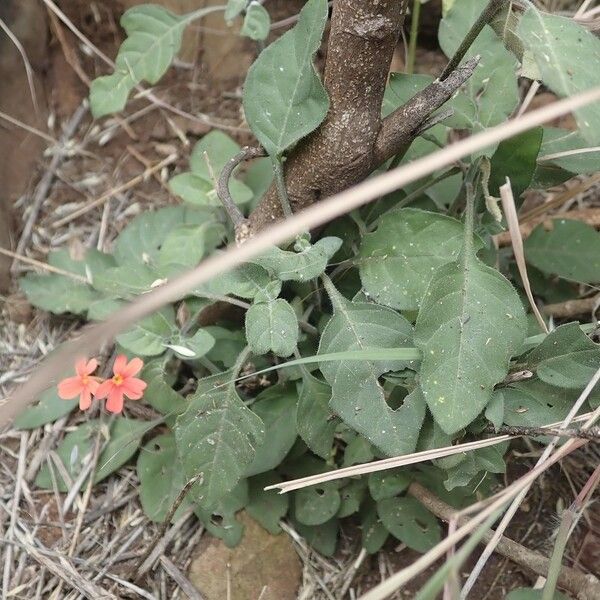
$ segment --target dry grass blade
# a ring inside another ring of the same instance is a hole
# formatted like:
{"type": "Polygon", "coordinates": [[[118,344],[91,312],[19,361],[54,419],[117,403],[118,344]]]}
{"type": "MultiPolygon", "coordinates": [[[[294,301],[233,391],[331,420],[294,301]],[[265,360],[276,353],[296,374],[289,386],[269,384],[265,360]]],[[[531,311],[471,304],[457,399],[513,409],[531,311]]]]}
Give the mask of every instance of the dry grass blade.
{"type": "Polygon", "coordinates": [[[527,271],[522,238],[514,198],[510,182],[507,177],[507,182],[500,187],[500,193],[503,209],[508,226],[512,244],[513,252],[524,288],[529,302],[533,312],[543,332],[548,334],[548,328],[534,300],[527,271]]]}
{"type": "Polygon", "coordinates": [[[87,283],[87,279],[84,277],[76,274],[53,266],[34,259],[0,247],[0,254],[10,257],[17,261],[26,263],[48,272],[62,275],[83,283],[87,283]]]}
{"type": "Polygon", "coordinates": [[[114,314],[104,322],[89,328],[78,339],[66,344],[43,363],[29,380],[0,406],[0,426],[8,422],[38,396],[55,378],[65,363],[70,363],[78,355],[88,355],[133,323],[163,306],[180,298],[195,287],[259,254],[270,247],[290,239],[301,232],[313,229],[377,198],[425,176],[477,151],[596,101],[600,100],[600,88],[595,88],[573,97],[550,104],[516,119],[477,134],[413,162],[375,177],[312,206],[287,220],[276,224],[239,247],[230,247],[227,251],[206,260],[197,267],[149,293],[142,296],[114,314]]]}

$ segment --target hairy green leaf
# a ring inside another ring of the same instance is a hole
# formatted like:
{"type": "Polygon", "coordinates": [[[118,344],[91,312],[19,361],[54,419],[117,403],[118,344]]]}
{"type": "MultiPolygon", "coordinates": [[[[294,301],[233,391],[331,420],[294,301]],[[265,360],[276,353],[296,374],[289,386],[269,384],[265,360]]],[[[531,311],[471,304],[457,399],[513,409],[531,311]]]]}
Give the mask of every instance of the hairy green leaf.
{"type": "Polygon", "coordinates": [[[58,397],[56,387],[54,386],[44,392],[40,397],[39,401],[33,404],[15,418],[14,422],[14,426],[19,429],[33,429],[55,421],[71,412],[74,408],[78,406],[78,398],[71,400],[64,400],[58,397]]]}
{"type": "Polygon", "coordinates": [[[204,293],[222,295],[233,295],[247,299],[253,299],[257,302],[271,302],[277,298],[281,290],[281,281],[272,278],[268,272],[260,266],[255,264],[244,264],[235,269],[222,274],[207,283],[194,292],[200,296],[204,293]]]}
{"type": "Polygon", "coordinates": [[[56,274],[44,275],[30,273],[19,279],[19,284],[30,303],[39,308],[58,314],[67,313],[84,314],[87,310],[101,295],[89,285],[80,282],[66,276],[56,274]]]}
{"type": "Polygon", "coordinates": [[[257,2],[251,2],[246,11],[246,13],[241,31],[240,30],[241,35],[248,37],[256,41],[261,41],[267,38],[270,30],[271,20],[268,12],[262,5],[257,2]]]}
{"type": "Polygon", "coordinates": [[[175,417],[185,411],[187,403],[183,396],[175,391],[166,381],[165,363],[165,359],[156,359],[148,362],[142,370],[141,377],[147,384],[144,394],[144,400],[162,414],[170,417],[170,423],[173,423],[175,417]]]}
{"type": "Polygon", "coordinates": [[[192,488],[191,493],[196,501],[203,507],[210,508],[220,501],[239,481],[254,458],[257,449],[264,440],[264,425],[260,418],[246,407],[238,395],[233,382],[234,374],[231,370],[200,380],[196,391],[190,398],[187,410],[178,417],[175,430],[178,452],[183,464],[185,474],[188,479],[199,475],[200,479],[192,488]]]}
{"type": "Polygon", "coordinates": [[[408,471],[404,469],[394,469],[369,474],[368,479],[368,485],[371,496],[373,500],[378,501],[387,498],[391,498],[396,496],[407,489],[411,482],[411,477],[408,471]]]}
{"type": "MultiPolygon", "coordinates": [[[[404,406],[394,412],[386,403],[383,389],[378,380],[379,376],[387,371],[401,369],[408,364],[402,361],[356,361],[350,362],[342,361],[320,363],[320,368],[325,378],[332,388],[331,408],[349,425],[386,454],[399,455],[406,451],[404,406]]],[[[391,309],[372,304],[351,302],[342,297],[327,279],[326,287],[334,307],[334,313],[324,330],[321,337],[318,354],[374,348],[395,348],[407,345],[412,335],[412,329],[408,321],[391,309]]]]}
{"type": "Polygon", "coordinates": [[[166,349],[167,345],[176,331],[175,326],[175,314],[172,305],[168,305],[149,316],[144,318],[136,323],[132,328],[116,337],[116,339],[122,347],[135,354],[142,356],[154,356],[162,354],[166,349]]]}
{"type": "Polygon", "coordinates": [[[459,221],[443,215],[410,208],[392,210],[382,216],[376,231],[364,236],[359,253],[359,269],[361,280],[366,291],[376,302],[402,310],[418,310],[429,282],[436,268],[456,259],[461,249],[464,235],[463,225],[459,221]]]}
{"type": "MultiPolygon", "coordinates": [[[[560,97],[570,97],[600,85],[600,73],[596,67],[600,60],[600,40],[590,31],[570,18],[543,13],[536,8],[530,7],[520,20],[519,34],[527,49],[531,51],[540,70],[543,83],[560,97]]],[[[596,102],[575,110],[575,114],[582,136],[591,144],[600,144],[600,110],[596,102]]]]}
{"type": "Polygon", "coordinates": [[[290,304],[285,299],[277,299],[270,302],[253,304],[246,313],[245,322],[246,337],[251,350],[258,355],[272,352],[278,356],[285,357],[293,353],[298,340],[298,323],[296,315],[290,304]]]}
{"type": "Polygon", "coordinates": [[[248,72],[244,88],[243,104],[247,121],[259,141],[272,157],[279,157],[292,145],[318,127],[325,117],[329,106],[327,94],[312,63],[312,59],[320,45],[328,14],[327,0],[309,0],[300,13],[298,22],[293,28],[263,50],[248,72]]]}
{"type": "Polygon", "coordinates": [[[527,327],[525,313],[517,293],[508,281],[497,271],[485,265],[475,255],[468,230],[465,236],[465,246],[458,261],[439,267],[431,280],[419,312],[415,328],[415,344],[423,353],[419,378],[421,388],[434,419],[447,434],[452,434],[469,424],[485,407],[491,398],[495,384],[503,380],[508,371],[509,358],[521,348],[527,327]]]}
{"type": "Polygon", "coordinates": [[[297,520],[302,524],[310,526],[321,525],[325,523],[335,516],[339,509],[341,504],[341,498],[338,489],[329,483],[307,487],[294,492],[294,513],[297,520]]]}

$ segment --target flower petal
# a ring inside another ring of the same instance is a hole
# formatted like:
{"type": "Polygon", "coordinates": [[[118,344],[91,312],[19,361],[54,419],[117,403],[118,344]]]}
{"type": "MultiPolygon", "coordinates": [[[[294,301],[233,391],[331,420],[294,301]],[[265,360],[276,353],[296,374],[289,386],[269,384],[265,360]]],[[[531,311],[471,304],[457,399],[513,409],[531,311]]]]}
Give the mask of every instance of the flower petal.
{"type": "Polygon", "coordinates": [[[143,395],[144,390],[147,386],[146,382],[137,378],[132,377],[125,379],[121,387],[123,391],[127,398],[134,400],[140,399],[143,395]]]}
{"type": "Polygon", "coordinates": [[[106,404],[106,408],[108,412],[115,413],[121,413],[123,409],[123,405],[124,401],[123,396],[123,389],[115,387],[108,396],[106,404]]]}
{"type": "Polygon", "coordinates": [[[137,374],[143,368],[144,364],[143,360],[136,357],[131,360],[124,368],[121,374],[124,378],[131,377],[137,374]]]}
{"type": "Polygon", "coordinates": [[[88,361],[86,366],[85,369],[85,373],[86,375],[90,375],[96,370],[98,366],[98,362],[97,360],[93,358],[88,361]]]}
{"type": "Polygon", "coordinates": [[[108,396],[112,391],[115,387],[112,379],[108,379],[99,385],[94,393],[97,398],[104,398],[108,396]]]}
{"type": "Polygon", "coordinates": [[[91,404],[91,393],[88,388],[85,388],[81,393],[80,397],[79,406],[80,410],[86,410],[90,408],[91,404]]]}
{"type": "Polygon", "coordinates": [[[88,382],[86,387],[91,393],[95,395],[100,385],[103,381],[99,378],[90,378],[89,377],[88,382]]]}
{"type": "Polygon", "coordinates": [[[75,364],[75,370],[78,376],[82,377],[86,375],[87,373],[87,360],[84,358],[77,360],[75,364]]]}
{"type": "Polygon", "coordinates": [[[113,367],[113,371],[115,375],[121,375],[125,378],[124,370],[127,364],[127,357],[121,354],[117,356],[114,362],[113,367]]]}
{"type": "Polygon", "coordinates": [[[67,400],[72,399],[78,396],[81,392],[84,386],[83,385],[80,378],[77,376],[64,379],[58,383],[58,396],[62,399],[67,400]]]}

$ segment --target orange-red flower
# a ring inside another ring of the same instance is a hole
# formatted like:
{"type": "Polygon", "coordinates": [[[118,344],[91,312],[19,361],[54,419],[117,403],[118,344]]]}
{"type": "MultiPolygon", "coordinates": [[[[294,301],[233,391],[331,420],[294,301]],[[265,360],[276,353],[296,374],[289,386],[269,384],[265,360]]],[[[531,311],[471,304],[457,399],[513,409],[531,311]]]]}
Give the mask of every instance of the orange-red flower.
{"type": "Polygon", "coordinates": [[[90,375],[97,369],[98,363],[94,358],[88,361],[82,359],[77,361],[75,366],[76,376],[64,379],[58,383],[58,396],[62,399],[68,400],[73,399],[79,396],[79,406],[81,410],[87,410],[91,405],[91,395],[95,394],[100,385],[101,379],[90,375]]]}
{"type": "Polygon", "coordinates": [[[142,368],[144,363],[140,358],[134,358],[128,364],[126,355],[120,355],[116,357],[113,367],[114,376],[100,384],[94,394],[98,398],[107,398],[106,407],[109,412],[115,413],[119,413],[123,410],[124,397],[133,400],[140,399],[147,384],[141,379],[134,377],[142,368]]]}

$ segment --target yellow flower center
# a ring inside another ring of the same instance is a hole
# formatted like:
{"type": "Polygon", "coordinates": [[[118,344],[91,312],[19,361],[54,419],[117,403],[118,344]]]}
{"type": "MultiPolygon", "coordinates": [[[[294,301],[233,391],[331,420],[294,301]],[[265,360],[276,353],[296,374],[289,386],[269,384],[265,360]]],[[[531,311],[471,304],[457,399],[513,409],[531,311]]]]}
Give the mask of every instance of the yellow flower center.
{"type": "Polygon", "coordinates": [[[113,382],[117,385],[121,385],[123,382],[123,377],[120,375],[116,375],[112,378],[113,380],[113,382]]]}
{"type": "Polygon", "coordinates": [[[88,375],[84,375],[81,379],[82,383],[85,385],[87,385],[89,381],[89,377],[88,375]]]}

